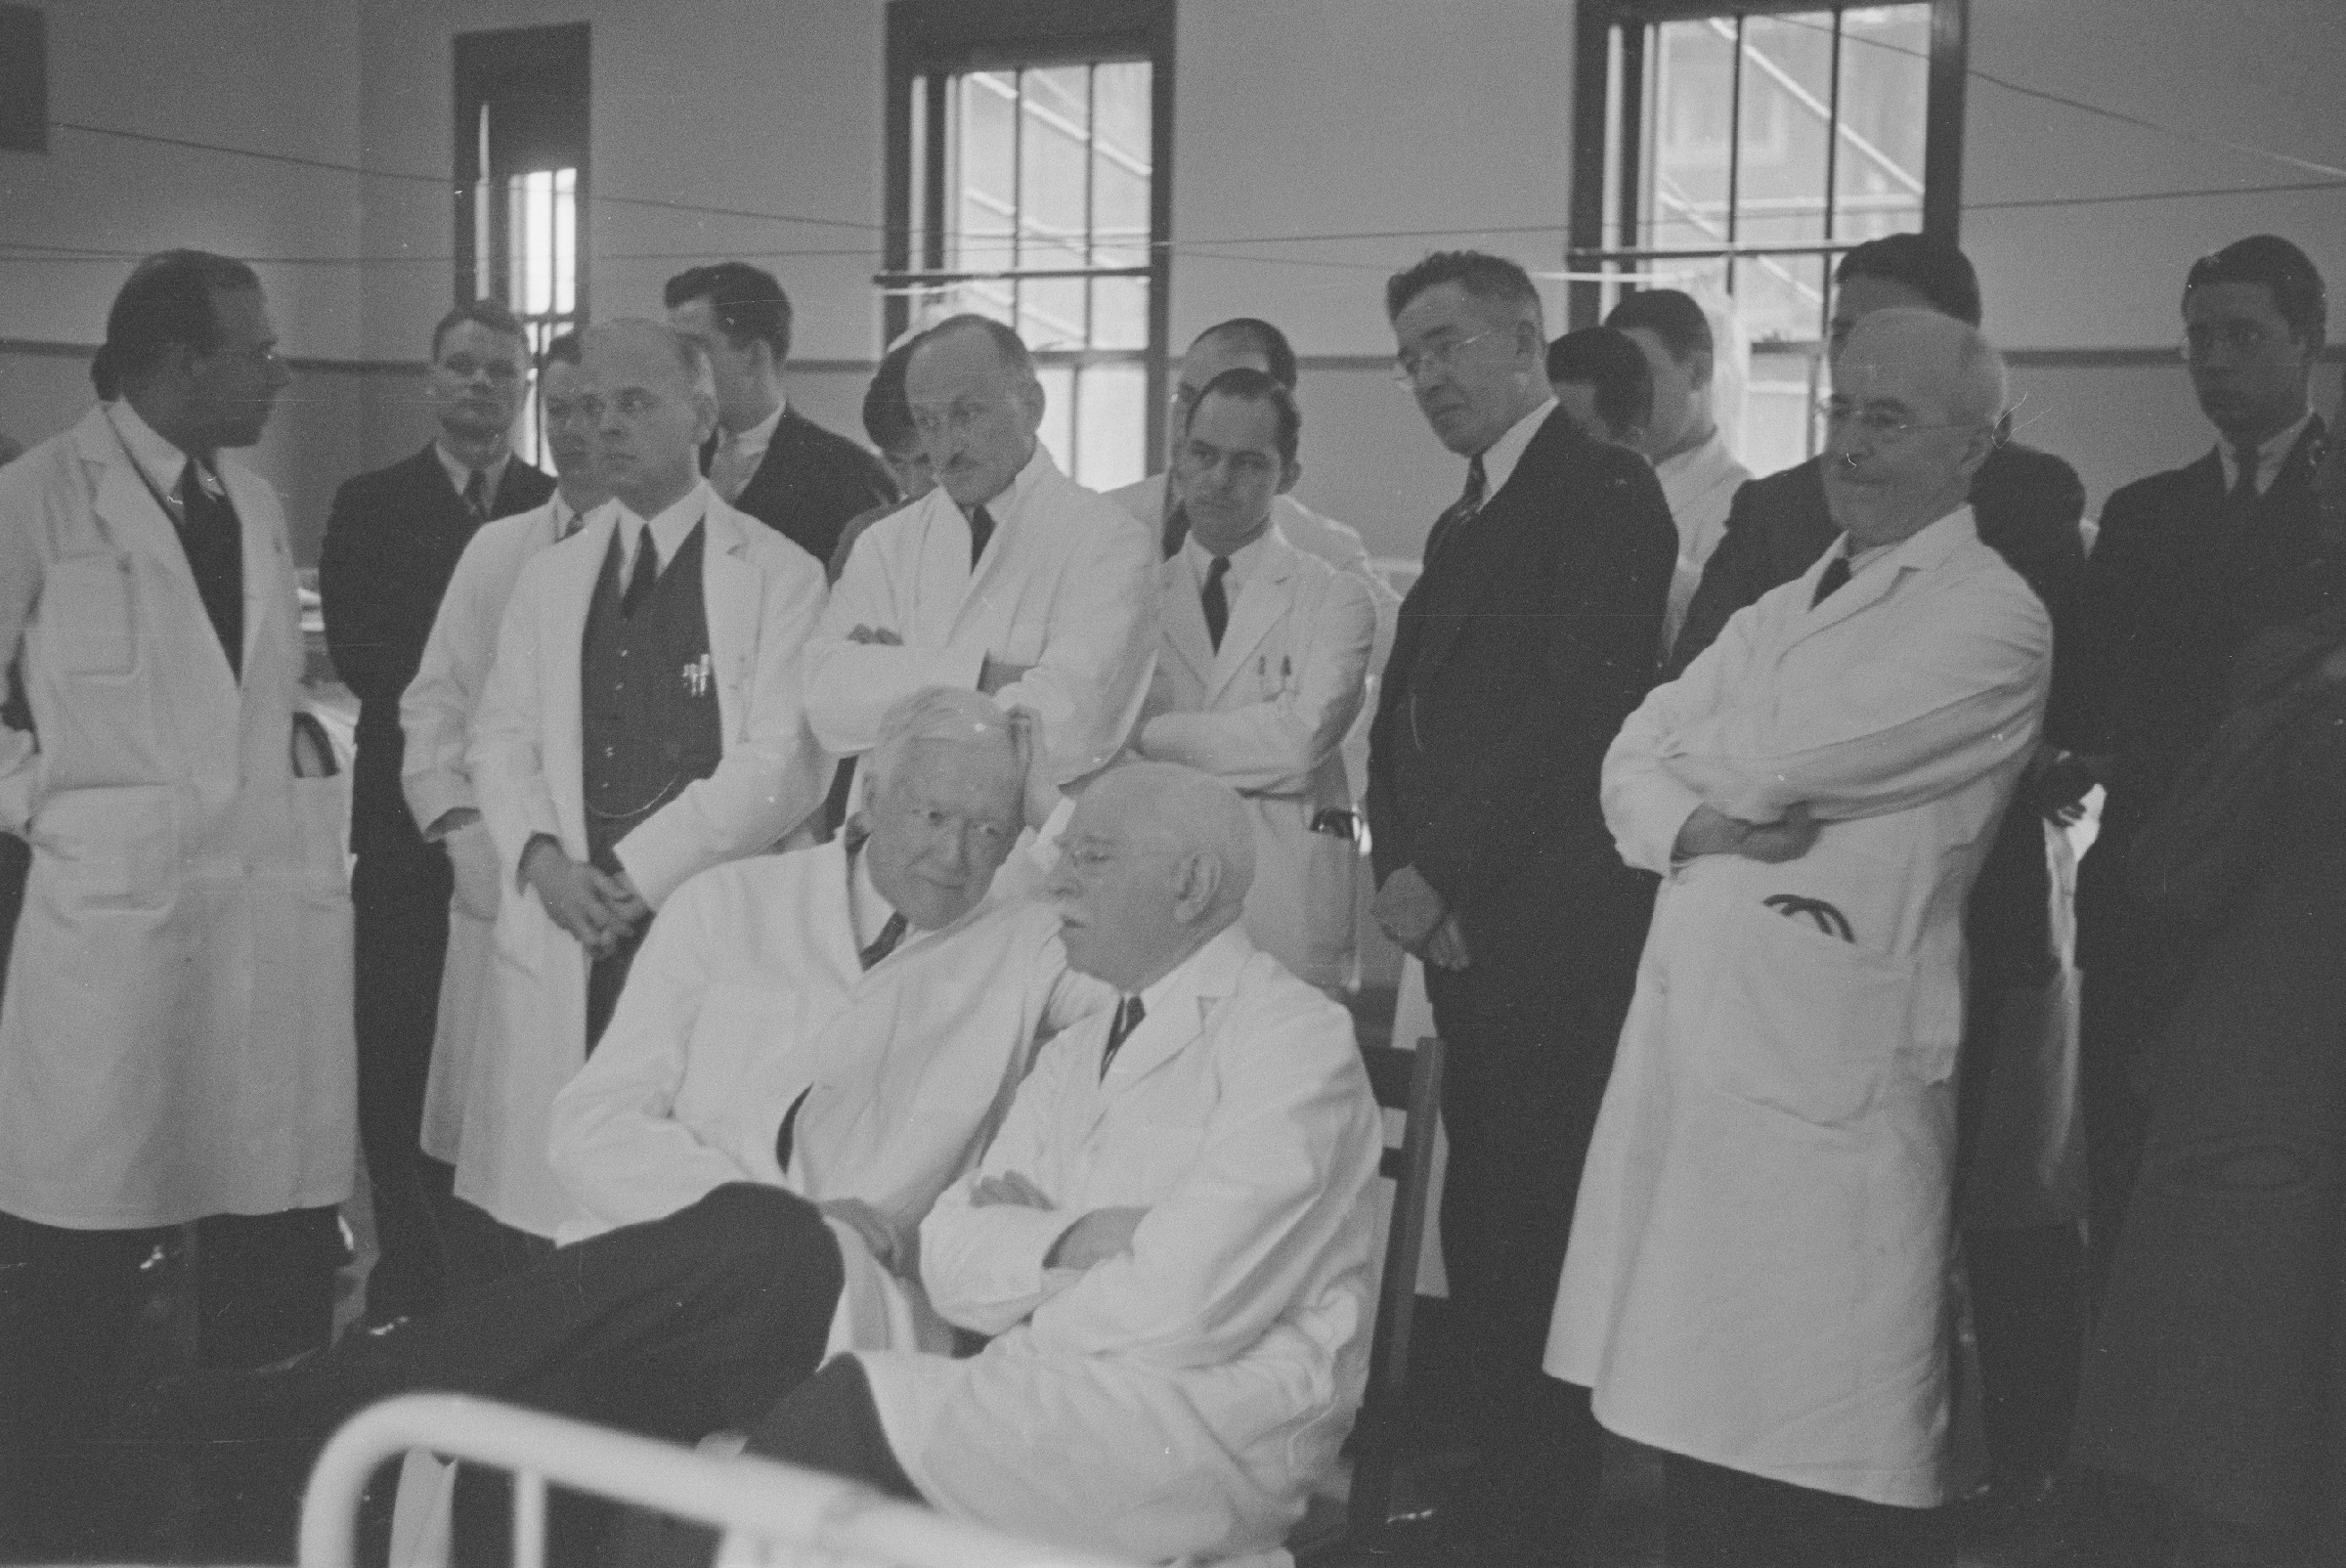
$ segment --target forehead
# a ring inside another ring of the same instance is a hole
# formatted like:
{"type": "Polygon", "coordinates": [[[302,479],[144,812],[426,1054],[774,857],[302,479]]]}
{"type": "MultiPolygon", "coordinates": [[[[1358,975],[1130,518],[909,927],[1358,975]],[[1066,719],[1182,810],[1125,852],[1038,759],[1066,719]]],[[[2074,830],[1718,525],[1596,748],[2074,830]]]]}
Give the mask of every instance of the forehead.
{"type": "Polygon", "coordinates": [[[2185,301],[2184,315],[2187,322],[2201,322],[2228,319],[2250,319],[2281,326],[2282,321],[2269,286],[2261,283],[2245,282],[2225,282],[2201,286],[2193,290],[2185,301]]]}
{"type": "Polygon", "coordinates": [[[555,361],[548,364],[541,376],[541,387],[544,396],[554,398],[577,395],[591,386],[591,379],[582,366],[565,361],[555,361]]]}
{"type": "Polygon", "coordinates": [[[1206,397],[1197,408],[1189,427],[1190,438],[1229,449],[1256,449],[1274,453],[1278,445],[1278,412],[1271,402],[1217,393],[1206,397]]]}
{"type": "Polygon", "coordinates": [[[907,365],[906,387],[908,401],[943,401],[964,395],[996,392],[1008,388],[1010,372],[988,335],[976,328],[962,328],[921,345],[907,365]]]}
{"type": "Polygon", "coordinates": [[[939,737],[925,737],[906,741],[904,752],[892,774],[893,792],[915,803],[942,806],[999,806],[1001,797],[1017,788],[1015,756],[1006,745],[939,737]]]}
{"type": "Polygon", "coordinates": [[[1846,325],[1883,310],[1894,308],[1933,309],[1926,296],[1912,286],[1894,280],[1871,276],[1859,276],[1847,280],[1836,287],[1833,319],[1846,325]]]}
{"type": "Polygon", "coordinates": [[[1871,335],[1852,338],[1834,368],[1834,395],[1865,403],[1896,403],[1912,408],[1942,407],[1953,382],[1953,368],[1920,345],[1871,335]]]}
{"type": "Polygon", "coordinates": [[[1509,315],[1500,304],[1479,300],[1456,282],[1448,282],[1420,291],[1394,320],[1395,333],[1407,341],[1448,335],[1467,335],[1505,324],[1509,315]]]}
{"type": "Polygon", "coordinates": [[[215,325],[224,346],[239,347],[254,346],[274,340],[274,328],[264,296],[258,288],[212,289],[210,297],[215,325]]]}
{"type": "Polygon", "coordinates": [[[443,336],[437,360],[444,363],[453,356],[460,353],[477,359],[494,358],[522,359],[526,348],[520,339],[494,330],[481,323],[467,320],[456,323],[443,336]]]}
{"type": "Polygon", "coordinates": [[[633,335],[590,339],[584,352],[586,371],[594,382],[609,390],[651,389],[679,394],[689,389],[673,352],[667,345],[633,335]]]}
{"type": "Polygon", "coordinates": [[[1192,389],[1200,389],[1218,375],[1232,369],[1252,369],[1269,372],[1269,359],[1233,334],[1211,334],[1194,344],[1183,360],[1178,380],[1192,389]]]}

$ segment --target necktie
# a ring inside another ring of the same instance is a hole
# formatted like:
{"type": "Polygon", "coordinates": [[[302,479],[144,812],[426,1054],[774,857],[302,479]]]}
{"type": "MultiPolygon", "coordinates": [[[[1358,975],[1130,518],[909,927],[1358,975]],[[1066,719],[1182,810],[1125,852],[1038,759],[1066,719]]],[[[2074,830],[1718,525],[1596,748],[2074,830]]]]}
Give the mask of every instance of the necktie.
{"type": "Polygon", "coordinates": [[[1123,999],[1120,1003],[1107,1042],[1102,1061],[1101,1075],[1103,1080],[1118,1049],[1143,1021],[1144,1010],[1141,998],[1135,995],[1123,999]]]}
{"type": "Polygon", "coordinates": [[[487,521],[489,516],[485,470],[471,469],[462,493],[462,500],[475,528],[487,521]]]}
{"type": "Polygon", "coordinates": [[[2254,509],[2258,500],[2258,449],[2253,445],[2241,444],[2235,447],[2236,480],[2227,497],[2228,508],[2243,514],[2254,509]]]}
{"type": "Polygon", "coordinates": [[[893,911],[875,940],[859,950],[858,957],[862,968],[868,971],[891,953],[900,943],[906,932],[908,924],[905,914],[893,911]]]}
{"type": "Polygon", "coordinates": [[[1467,478],[1460,496],[1437,519],[1429,533],[1423,560],[1430,565],[1448,539],[1480,511],[1486,496],[1487,478],[1482,457],[1478,455],[1470,459],[1467,478]]]}
{"type": "Polygon", "coordinates": [[[240,675],[242,629],[242,580],[240,529],[235,509],[212,476],[192,458],[184,467],[178,491],[181,540],[201,600],[234,673],[240,675]]]}
{"type": "Polygon", "coordinates": [[[795,1121],[810,1091],[810,1085],[792,1102],[780,1123],[776,1139],[775,1149],[778,1165],[786,1174],[794,1152],[795,1140],[795,1121]]]}
{"type": "Polygon", "coordinates": [[[1201,605],[1212,647],[1218,652],[1227,627],[1229,608],[1224,582],[1231,564],[1227,556],[1215,556],[1209,568],[1201,592],[1201,605]]]}
{"type": "Polygon", "coordinates": [[[1811,603],[1812,608],[1820,604],[1849,581],[1851,574],[1848,558],[1846,554],[1836,554],[1828,563],[1816,587],[1811,603]]]}
{"type": "Polygon", "coordinates": [[[647,526],[638,539],[634,565],[621,602],[622,615],[631,618],[656,585],[659,574],[658,550],[647,526]]]}
{"type": "Polygon", "coordinates": [[[1168,508],[1163,519],[1161,542],[1163,559],[1169,560],[1179,551],[1189,533],[1190,527],[1184,505],[1177,500],[1168,508]]]}
{"type": "Polygon", "coordinates": [[[974,573],[994,531],[995,523],[984,506],[980,505],[974,508],[968,517],[971,534],[971,568],[974,573]]]}

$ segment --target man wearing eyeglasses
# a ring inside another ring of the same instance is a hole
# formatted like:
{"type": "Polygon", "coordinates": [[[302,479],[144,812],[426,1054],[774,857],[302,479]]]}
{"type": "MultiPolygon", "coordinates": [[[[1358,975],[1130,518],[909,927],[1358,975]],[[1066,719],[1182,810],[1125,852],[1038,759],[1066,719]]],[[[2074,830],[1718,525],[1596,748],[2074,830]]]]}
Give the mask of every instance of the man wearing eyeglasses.
{"type": "Polygon", "coordinates": [[[1625,859],[1665,878],[1575,1213],[1545,1364],[1557,1377],[1593,1386],[1595,1415],[1611,1431],[1663,1450],[1669,1558],[1673,1563],[1952,1568],[1953,1544],[1932,1511],[1947,1499],[1951,1389],[1947,1304],[1956,1064],[1963,1019],[1963,895],[2035,743],[2053,652],[2050,618],[2024,581],[1979,540],[1967,495],[1994,441],[2006,399],[2003,360],[1973,327],[1933,311],[1879,311],[1853,328],[1837,363],[1823,483],[1842,537],[1808,571],[1737,615],[1684,675],[1645,698],[1602,762],[1605,818],[1625,859]]]}
{"type": "Polygon", "coordinates": [[[1676,551],[1675,532],[1652,468],[1636,454],[1590,440],[1560,414],[1547,381],[1541,299],[1519,265],[1477,252],[1434,254],[1389,282],[1386,301],[1398,347],[1396,371],[1456,465],[1443,465],[1463,488],[1427,536],[1424,569],[1404,602],[1372,730],[1368,803],[1381,928],[1424,963],[1428,997],[1449,1051],[1442,1111],[1450,1142],[1441,1222],[1450,1290],[1477,1370],[1474,1412],[1485,1449],[1443,1531],[1471,1561],[1563,1562],[1597,1484],[1598,1441],[1586,1395],[1542,1374],[1541,1357],[1584,1155],[1630,995],[1652,893],[1651,879],[1625,867],[1604,835],[1596,785],[1602,751],[1649,685],[1676,551]]]}
{"type": "Polygon", "coordinates": [[[2136,1085],[2147,1051],[2193,980],[2196,952],[2191,932],[2133,905],[2123,893],[2123,868],[2137,830],[2182,765],[2220,722],[2232,659],[2257,632],[2306,615],[2342,588],[2339,562],[2322,548],[2312,481],[2327,433],[2310,403],[2310,379],[2325,339],[2324,284],[2304,251],[2283,238],[2260,234],[2195,261],[2183,291],[2186,364],[2197,401],[2220,440],[2194,463],[2126,485],[2109,498],[2082,591],[2074,635],[2066,637],[2048,730],[2070,753],[2039,787],[2049,806],[2072,802],[2098,782],[2107,790],[2098,840],[2079,869],[2079,965],[2084,972],[2083,1086],[2092,1202],[2092,1280],[2101,1288],[2139,1158],[2150,1107],[2136,1085]]]}
{"type": "Polygon", "coordinates": [[[545,503],[555,481],[513,454],[509,439],[528,388],[529,354],[522,325],[496,300],[483,300],[452,309],[435,327],[424,395],[440,428],[426,448],[390,466],[357,476],[339,487],[326,522],[319,577],[328,646],[338,675],[360,700],[353,794],[354,1008],[359,1051],[360,1117],[380,1255],[367,1282],[367,1317],[371,1325],[437,1310],[443,1301],[445,1262],[430,1204],[449,1181],[448,1169],[419,1150],[422,1111],[447,942],[454,871],[444,848],[421,837],[403,797],[400,707],[459,557],[481,524],[545,503]]]}

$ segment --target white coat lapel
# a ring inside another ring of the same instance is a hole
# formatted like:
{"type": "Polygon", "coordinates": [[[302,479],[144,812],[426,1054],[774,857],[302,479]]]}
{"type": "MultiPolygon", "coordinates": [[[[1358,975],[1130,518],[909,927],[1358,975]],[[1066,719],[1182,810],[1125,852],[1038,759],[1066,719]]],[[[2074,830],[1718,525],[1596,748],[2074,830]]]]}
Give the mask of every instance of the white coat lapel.
{"type": "Polygon", "coordinates": [[[584,805],[582,643],[594,588],[617,527],[616,504],[608,503],[589,516],[578,534],[548,553],[549,581],[539,620],[538,648],[541,692],[546,695],[540,721],[546,785],[566,835],[566,851],[582,859],[586,853],[584,805]]]}
{"type": "Polygon", "coordinates": [[[1219,703],[1226,687],[1256,654],[1256,649],[1289,612],[1295,564],[1293,548],[1273,534],[1266,537],[1258,568],[1246,582],[1232,609],[1208,695],[1209,706],[1219,703]]]}
{"type": "Polygon", "coordinates": [[[704,603],[712,661],[717,671],[721,751],[731,751],[734,738],[744,731],[747,681],[756,662],[762,573],[750,558],[741,514],[712,496],[705,519],[705,545],[703,553],[704,603]]]}
{"type": "Polygon", "coordinates": [[[1179,553],[1158,567],[1162,623],[1166,641],[1171,644],[1200,692],[1211,691],[1216,658],[1203,616],[1196,579],[1185,554],[1179,553]]]}
{"type": "MultiPolygon", "coordinates": [[[[177,602],[165,612],[211,637],[211,625],[176,526],[101,410],[91,415],[104,429],[87,433],[85,456],[103,465],[97,478],[94,512],[105,523],[118,551],[146,556],[172,585],[177,602]]],[[[221,700],[232,717],[240,698],[225,653],[217,661],[205,660],[200,668],[170,673],[174,684],[184,677],[200,683],[200,689],[221,700]]],[[[205,720],[196,720],[183,729],[184,735],[198,736],[205,720]]],[[[245,618],[248,637],[253,619],[248,606],[245,618]]],[[[252,573],[248,562],[245,571],[248,596],[252,573]]]]}
{"type": "MultiPolygon", "coordinates": [[[[939,619],[951,630],[947,639],[959,632],[959,622],[978,576],[970,570],[968,523],[941,484],[923,502],[918,541],[918,583],[916,608],[905,618],[909,621],[927,619],[921,612],[931,605],[953,606],[951,615],[939,619]]],[[[900,626],[894,630],[910,638],[907,627],[900,626]]]]}
{"type": "MultiPolygon", "coordinates": [[[[1255,948],[1235,924],[1213,938],[1182,967],[1121,1046],[1108,1072],[1099,1081],[1086,1135],[1096,1125],[1108,1107],[1207,1032],[1218,1010],[1236,989],[1242,969],[1255,948]]],[[[1113,1016],[1112,1008],[1102,1024],[1103,1038],[1113,1016]]]]}

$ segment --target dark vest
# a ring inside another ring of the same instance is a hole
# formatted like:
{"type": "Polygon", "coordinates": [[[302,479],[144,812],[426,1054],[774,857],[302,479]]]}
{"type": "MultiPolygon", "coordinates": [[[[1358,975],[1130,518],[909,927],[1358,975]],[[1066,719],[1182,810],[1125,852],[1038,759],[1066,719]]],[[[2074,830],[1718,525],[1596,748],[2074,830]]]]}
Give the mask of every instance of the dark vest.
{"type": "Polygon", "coordinates": [[[722,757],[722,734],[702,588],[705,530],[697,524],[630,617],[622,611],[622,538],[616,531],[595,587],[585,625],[581,666],[583,785],[590,861],[608,872],[620,869],[611,849],[626,834],[695,781],[712,775],[722,757]]]}

